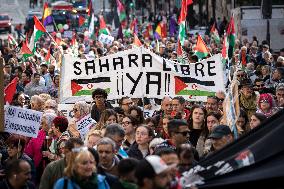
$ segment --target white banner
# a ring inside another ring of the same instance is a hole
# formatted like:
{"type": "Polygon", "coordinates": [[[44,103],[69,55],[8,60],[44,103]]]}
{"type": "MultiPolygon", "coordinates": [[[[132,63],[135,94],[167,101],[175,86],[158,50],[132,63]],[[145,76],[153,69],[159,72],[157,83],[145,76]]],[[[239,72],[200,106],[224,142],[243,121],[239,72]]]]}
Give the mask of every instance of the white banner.
{"type": "Polygon", "coordinates": [[[41,121],[43,113],[41,112],[36,111],[28,109],[26,109],[14,106],[5,106],[5,116],[4,131],[7,132],[21,135],[29,137],[36,138],[38,134],[39,128],[41,124],[41,121]]]}
{"type": "Polygon", "coordinates": [[[81,119],[77,122],[76,121],[77,128],[80,133],[82,140],[84,140],[86,135],[92,126],[93,127],[96,123],[96,121],[92,119],[90,114],[86,116],[81,119]]]}
{"type": "Polygon", "coordinates": [[[215,92],[224,91],[223,72],[220,53],[200,62],[188,64],[181,64],[163,58],[151,52],[147,49],[141,47],[119,52],[98,59],[92,60],[87,60],[75,58],[69,55],[65,55],[62,72],[61,83],[63,83],[60,93],[61,103],[72,103],[81,100],[91,101],[91,94],[94,89],[99,88],[105,89],[109,93],[108,99],[118,99],[124,96],[136,98],[148,97],[151,98],[162,98],[165,96],[183,96],[189,100],[194,100],[194,96],[202,99],[215,94],[215,92]]]}

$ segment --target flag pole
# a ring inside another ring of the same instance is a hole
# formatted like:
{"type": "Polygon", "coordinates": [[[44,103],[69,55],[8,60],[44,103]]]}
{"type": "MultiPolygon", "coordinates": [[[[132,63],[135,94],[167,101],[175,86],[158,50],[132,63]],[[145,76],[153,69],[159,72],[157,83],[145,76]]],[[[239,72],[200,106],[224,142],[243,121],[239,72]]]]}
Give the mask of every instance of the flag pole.
{"type": "MultiPolygon", "coordinates": [[[[0,107],[1,105],[0,112],[0,132],[3,132],[4,130],[4,92],[1,92],[0,95],[0,107]]],[[[0,90],[3,91],[4,91],[4,73],[3,69],[4,65],[2,64],[4,64],[4,60],[1,54],[0,57],[1,55],[0,60],[0,82],[1,80],[0,85],[0,90]]]]}

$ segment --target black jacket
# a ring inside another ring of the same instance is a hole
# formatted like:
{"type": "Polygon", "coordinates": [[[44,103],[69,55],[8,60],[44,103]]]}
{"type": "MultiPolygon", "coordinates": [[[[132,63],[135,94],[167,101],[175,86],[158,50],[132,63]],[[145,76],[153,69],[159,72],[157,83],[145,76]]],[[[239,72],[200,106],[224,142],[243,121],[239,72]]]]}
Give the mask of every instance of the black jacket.
{"type": "MultiPolygon", "coordinates": [[[[100,116],[102,112],[100,112],[97,108],[96,104],[93,104],[91,110],[91,118],[93,119],[97,122],[99,121],[100,117],[100,116]]],[[[113,107],[110,103],[106,101],[105,104],[106,109],[112,109],[113,107]]]]}
{"type": "MultiPolygon", "coordinates": [[[[142,160],[144,158],[142,152],[138,149],[138,145],[135,141],[130,147],[128,151],[127,152],[128,156],[134,158],[138,160],[142,160]]],[[[147,156],[149,153],[148,151],[148,153],[147,156]]]]}

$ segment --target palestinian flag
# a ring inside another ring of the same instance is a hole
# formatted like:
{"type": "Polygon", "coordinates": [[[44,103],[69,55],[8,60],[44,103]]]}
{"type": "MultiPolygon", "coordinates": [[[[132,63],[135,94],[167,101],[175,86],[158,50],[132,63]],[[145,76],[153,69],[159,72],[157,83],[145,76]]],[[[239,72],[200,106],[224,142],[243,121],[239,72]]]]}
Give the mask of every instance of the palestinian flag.
{"type": "Polygon", "coordinates": [[[228,57],[231,58],[232,58],[234,50],[235,42],[235,34],[234,21],[233,16],[232,16],[229,23],[227,30],[227,36],[229,44],[228,57]]]}
{"type": "Polygon", "coordinates": [[[142,44],[137,35],[134,33],[134,39],[133,44],[139,47],[143,45],[142,44]]]}
{"type": "Polygon", "coordinates": [[[23,54],[24,59],[26,59],[31,56],[33,56],[33,52],[29,49],[27,39],[26,37],[26,41],[22,41],[21,54],[23,54]]]}
{"type": "Polygon", "coordinates": [[[95,37],[95,25],[94,27],[95,17],[93,12],[92,14],[91,21],[89,25],[89,31],[88,29],[89,34],[89,38],[94,39],[95,37]]]}
{"type": "Polygon", "coordinates": [[[218,44],[220,44],[220,38],[218,32],[218,31],[215,26],[215,23],[214,23],[210,31],[211,38],[218,44]]]}
{"type": "Polygon", "coordinates": [[[46,31],[45,27],[42,24],[35,15],[33,18],[34,18],[34,28],[33,35],[31,37],[29,45],[29,49],[34,53],[36,49],[36,44],[37,42],[40,38],[46,31]]]}
{"type": "Polygon", "coordinates": [[[18,44],[14,37],[12,36],[14,35],[8,34],[8,43],[14,47],[19,45],[18,44]]]}
{"type": "Polygon", "coordinates": [[[18,77],[16,77],[5,87],[4,92],[4,100],[5,104],[11,104],[13,97],[16,92],[16,88],[18,80],[19,80],[18,77]]]}
{"type": "Polygon", "coordinates": [[[83,26],[86,20],[86,18],[84,16],[80,15],[79,16],[79,21],[78,19],[79,23],[79,28],[80,26],[81,28],[82,24],[83,26]]]}
{"type": "Polygon", "coordinates": [[[222,57],[222,61],[223,63],[226,62],[227,58],[228,60],[228,49],[229,45],[228,40],[226,34],[225,32],[223,41],[222,45],[222,49],[221,53],[222,57]]]}
{"type": "Polygon", "coordinates": [[[92,95],[92,92],[97,88],[101,88],[105,90],[106,90],[107,93],[110,93],[110,88],[107,88],[105,87],[106,83],[110,82],[110,78],[108,77],[98,77],[100,78],[84,79],[77,79],[71,80],[71,86],[72,96],[85,96],[92,95]]]}
{"type": "Polygon", "coordinates": [[[121,0],[116,0],[117,6],[117,11],[119,18],[120,23],[122,27],[122,28],[126,28],[127,23],[126,20],[126,14],[124,5],[119,1],[121,0]]]}
{"type": "Polygon", "coordinates": [[[186,77],[182,77],[176,76],[174,77],[175,81],[175,95],[196,96],[215,96],[215,92],[211,92],[205,89],[202,85],[205,86],[203,85],[210,87],[210,86],[214,86],[214,81],[201,81],[194,78],[186,77]]]}
{"type": "Polygon", "coordinates": [[[200,35],[198,35],[197,42],[197,43],[194,49],[195,50],[195,54],[199,59],[203,59],[203,58],[207,57],[207,56],[209,53],[209,51],[205,43],[200,35]]]}
{"type": "Polygon", "coordinates": [[[182,46],[184,45],[184,43],[186,35],[186,24],[187,10],[187,6],[193,2],[191,0],[191,2],[187,0],[182,0],[182,2],[180,14],[178,22],[179,26],[179,30],[178,37],[182,46]]]}
{"type": "Polygon", "coordinates": [[[99,22],[100,24],[99,35],[103,33],[103,34],[110,35],[110,33],[106,25],[103,15],[99,15],[99,22]]]}
{"type": "Polygon", "coordinates": [[[188,62],[188,58],[186,53],[184,52],[180,43],[180,39],[178,39],[177,55],[177,57],[178,62],[182,63],[183,64],[189,63],[188,62]]]}
{"type": "Polygon", "coordinates": [[[138,19],[136,18],[134,18],[131,23],[130,25],[130,29],[133,35],[133,33],[136,33],[137,35],[138,31],[138,25],[137,27],[138,23],[138,19]]]}
{"type": "MultiPolygon", "coordinates": [[[[89,27],[89,26],[91,22],[93,11],[93,9],[92,0],[89,0],[88,3],[88,8],[86,10],[87,14],[87,18],[82,18],[81,16],[81,22],[84,20],[85,23],[83,24],[87,27],[89,27]]],[[[80,16],[79,18],[79,23],[80,21],[80,16]]]]}

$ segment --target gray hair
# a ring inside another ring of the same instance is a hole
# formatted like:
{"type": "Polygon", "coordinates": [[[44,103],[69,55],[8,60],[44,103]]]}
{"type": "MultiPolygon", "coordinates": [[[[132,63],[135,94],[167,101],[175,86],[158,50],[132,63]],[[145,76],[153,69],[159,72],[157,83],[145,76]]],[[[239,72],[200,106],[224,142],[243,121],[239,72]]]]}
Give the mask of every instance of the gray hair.
{"type": "MultiPolygon", "coordinates": [[[[44,103],[44,107],[46,106],[53,107],[51,108],[57,111],[58,107],[58,105],[56,101],[51,99],[49,99],[44,103]]],[[[50,109],[49,107],[48,109],[50,109]]]]}
{"type": "Polygon", "coordinates": [[[33,102],[43,104],[44,102],[42,98],[38,95],[34,95],[32,96],[30,101],[33,102]]]}
{"type": "Polygon", "coordinates": [[[51,128],[51,124],[52,126],[53,121],[55,118],[56,116],[57,118],[57,115],[53,113],[45,113],[42,115],[46,118],[46,122],[49,128],[51,128]]]}
{"type": "Polygon", "coordinates": [[[113,123],[108,125],[107,126],[105,132],[104,137],[108,137],[112,138],[112,136],[116,136],[117,135],[121,137],[124,137],[125,135],[125,131],[121,125],[117,123],[113,123]]]}
{"type": "Polygon", "coordinates": [[[97,144],[97,149],[98,147],[98,146],[103,145],[111,145],[112,146],[112,150],[115,151],[116,149],[116,143],[111,139],[107,137],[103,137],[105,138],[100,139],[97,144]]]}
{"type": "Polygon", "coordinates": [[[88,104],[84,101],[79,101],[75,103],[74,106],[78,106],[78,111],[79,109],[80,113],[81,116],[86,115],[90,113],[90,105],[88,104]]]}

